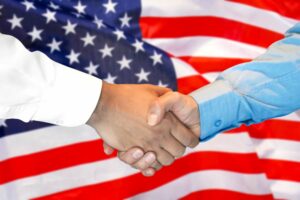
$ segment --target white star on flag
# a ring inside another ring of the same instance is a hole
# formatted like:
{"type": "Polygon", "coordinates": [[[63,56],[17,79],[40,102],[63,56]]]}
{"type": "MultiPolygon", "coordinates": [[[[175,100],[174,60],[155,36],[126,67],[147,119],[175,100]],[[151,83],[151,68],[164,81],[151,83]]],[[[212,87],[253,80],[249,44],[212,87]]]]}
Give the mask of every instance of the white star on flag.
{"type": "Polygon", "coordinates": [[[59,10],[60,7],[52,2],[51,0],[50,2],[50,6],[49,4],[50,8],[52,8],[54,10],[59,10]]]}
{"type": "Polygon", "coordinates": [[[126,69],[124,68],[130,69],[130,64],[132,61],[132,59],[127,59],[125,55],[124,57],[123,55],[122,60],[116,62],[120,65],[120,70],[126,69]]]}
{"type": "Polygon", "coordinates": [[[150,58],[153,60],[153,64],[154,66],[159,63],[162,64],[162,54],[158,54],[155,50],[154,53],[150,58]]]}
{"type": "Polygon", "coordinates": [[[0,127],[7,127],[6,121],[2,119],[0,119],[0,127]]]}
{"type": "Polygon", "coordinates": [[[22,26],[21,22],[22,22],[24,18],[18,18],[17,15],[15,15],[14,13],[13,18],[7,20],[10,24],[11,22],[11,28],[12,30],[16,28],[17,27],[22,28],[22,26]]]}
{"type": "MultiPolygon", "coordinates": [[[[0,11],[3,7],[2,4],[1,6],[0,4],[0,11]]],[[[0,13],[0,17],[2,15],[1,11],[0,13]]]]}
{"type": "Polygon", "coordinates": [[[168,87],[168,84],[162,84],[164,83],[160,80],[158,84],[159,87],[168,87]]]}
{"type": "Polygon", "coordinates": [[[62,27],[65,31],[65,35],[67,35],[71,33],[76,34],[75,27],[76,29],[77,24],[76,23],[72,24],[68,19],[67,23],[68,24],[62,27]]]}
{"type": "Polygon", "coordinates": [[[46,12],[47,13],[45,13],[42,15],[46,18],[46,22],[47,24],[51,22],[52,21],[56,22],[57,21],[55,16],[56,14],[56,12],[52,11],[51,12],[48,8],[46,12]]]}
{"type": "Polygon", "coordinates": [[[102,29],[101,28],[106,26],[103,24],[103,20],[101,20],[96,16],[94,16],[94,21],[93,21],[96,25],[98,29],[102,29]]]}
{"type": "Polygon", "coordinates": [[[107,8],[106,9],[106,14],[111,13],[109,12],[115,13],[116,12],[115,7],[116,7],[118,3],[113,2],[112,0],[108,0],[108,2],[104,4],[103,3],[103,7],[107,8]]]}
{"type": "Polygon", "coordinates": [[[117,37],[117,41],[119,41],[121,39],[126,39],[126,38],[123,31],[116,29],[118,30],[116,30],[113,32],[116,36],[117,37]]]}
{"type": "Polygon", "coordinates": [[[138,81],[139,83],[143,81],[149,81],[148,78],[148,77],[151,73],[152,72],[148,72],[144,71],[143,67],[140,72],[141,73],[138,73],[134,74],[138,77],[138,81]]]}
{"type": "Polygon", "coordinates": [[[99,67],[99,65],[94,65],[93,62],[90,62],[88,67],[85,68],[86,71],[91,75],[96,75],[97,77],[98,73],[97,70],[99,67]]]}
{"type": "Polygon", "coordinates": [[[112,51],[115,49],[113,47],[109,47],[106,43],[104,47],[104,48],[99,50],[100,52],[101,54],[102,52],[102,58],[108,57],[112,57],[112,51]]]}
{"type": "Polygon", "coordinates": [[[145,50],[143,46],[145,44],[143,42],[136,39],[135,41],[136,42],[131,45],[134,47],[135,47],[135,52],[138,53],[140,51],[144,52],[145,50]]]}
{"type": "Polygon", "coordinates": [[[121,21],[121,25],[122,29],[124,27],[130,27],[130,24],[129,23],[132,18],[131,16],[130,18],[126,12],[125,15],[121,18],[118,19],[121,21]]]}
{"type": "Polygon", "coordinates": [[[32,42],[34,42],[36,40],[42,40],[41,35],[41,34],[43,31],[41,28],[40,30],[38,29],[34,26],[32,31],[27,34],[30,35],[32,38],[32,42]]]}
{"type": "Polygon", "coordinates": [[[34,9],[33,10],[37,8],[35,7],[33,2],[30,2],[26,0],[21,3],[26,7],[26,11],[29,11],[30,9],[34,9]]]}
{"type": "Polygon", "coordinates": [[[107,78],[104,79],[105,81],[109,83],[114,84],[116,79],[117,79],[117,76],[112,76],[109,72],[107,78]]]}
{"type": "Polygon", "coordinates": [[[72,65],[74,63],[79,63],[79,59],[78,58],[80,55],[80,53],[77,53],[73,50],[72,49],[70,54],[66,56],[69,60],[70,65],[72,65]]]}
{"type": "Polygon", "coordinates": [[[60,51],[60,46],[62,43],[62,41],[57,41],[54,37],[52,41],[52,42],[47,44],[47,45],[50,49],[51,54],[52,53],[56,50],[56,51],[60,51]]]}
{"type": "Polygon", "coordinates": [[[73,7],[76,9],[77,13],[82,14],[84,14],[85,13],[86,5],[83,5],[81,2],[80,0],[77,5],[73,7]]]}
{"type": "Polygon", "coordinates": [[[84,47],[88,46],[89,45],[94,46],[95,45],[94,42],[95,38],[96,40],[96,36],[95,35],[91,35],[88,33],[86,33],[86,36],[80,39],[84,42],[84,47]]]}

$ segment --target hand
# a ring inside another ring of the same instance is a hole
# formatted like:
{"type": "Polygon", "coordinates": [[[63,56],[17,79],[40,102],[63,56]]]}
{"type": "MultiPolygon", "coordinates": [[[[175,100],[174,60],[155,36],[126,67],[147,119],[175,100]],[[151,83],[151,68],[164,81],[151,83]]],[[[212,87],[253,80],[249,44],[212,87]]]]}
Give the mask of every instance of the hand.
{"type": "Polygon", "coordinates": [[[162,96],[151,104],[148,115],[148,123],[150,126],[154,126],[158,124],[169,111],[171,112],[184,124],[199,138],[200,136],[200,116],[198,106],[195,100],[191,96],[182,94],[177,92],[168,92],[162,96]]]}
{"type": "MultiPolygon", "coordinates": [[[[149,85],[116,85],[104,83],[102,89],[100,100],[97,107],[88,122],[88,124],[95,128],[99,134],[108,145],[120,151],[127,151],[133,147],[139,147],[146,152],[155,152],[158,161],[163,165],[170,165],[174,160],[174,158],[182,156],[187,146],[192,147],[198,143],[198,138],[189,130],[175,117],[171,113],[167,113],[159,125],[153,126],[152,127],[147,124],[147,113],[151,103],[157,100],[159,96],[170,90],[167,89],[149,85]]],[[[149,160],[155,160],[155,156],[149,160]]]]}
{"type": "MultiPolygon", "coordinates": [[[[184,95],[177,92],[168,92],[152,103],[149,109],[148,118],[148,125],[154,126],[158,124],[169,111],[176,115],[178,119],[184,123],[194,134],[198,139],[200,136],[200,118],[198,106],[197,104],[191,96],[184,95]]],[[[132,148],[127,152],[119,153],[119,158],[126,163],[142,171],[145,176],[151,176],[162,166],[156,165],[152,165],[146,162],[146,157],[151,155],[151,151],[145,154],[141,149],[137,148],[132,148]],[[138,157],[135,155],[139,155],[138,157]]],[[[105,151],[109,154],[114,150],[106,144],[104,147],[105,151]]]]}

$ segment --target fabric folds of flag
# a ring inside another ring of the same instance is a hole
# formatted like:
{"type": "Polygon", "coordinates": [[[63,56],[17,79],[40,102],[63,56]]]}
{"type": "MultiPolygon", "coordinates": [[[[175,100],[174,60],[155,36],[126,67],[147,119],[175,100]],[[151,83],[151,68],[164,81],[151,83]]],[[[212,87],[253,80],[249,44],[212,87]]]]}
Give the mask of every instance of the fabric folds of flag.
{"type": "MultiPolygon", "coordinates": [[[[275,1],[241,0],[175,0],[171,1],[163,0],[92,0],[88,1],[72,0],[0,0],[0,32],[16,37],[31,51],[41,51],[55,61],[113,83],[148,83],[172,88],[186,94],[214,80],[219,72],[237,64],[249,61],[264,52],[269,45],[283,37],[284,32],[294,25],[300,18],[300,2],[296,0],[275,1]]],[[[196,199],[204,198],[211,199],[227,198],[232,199],[295,199],[300,198],[300,156],[300,114],[294,114],[248,127],[243,127],[219,135],[211,141],[200,144],[196,149],[188,151],[184,157],[179,159],[171,166],[164,168],[152,178],[145,178],[137,172],[119,161],[115,155],[108,157],[102,153],[102,142],[90,127],[65,128],[37,122],[33,122],[26,124],[16,120],[0,120],[0,199],[196,199]]]]}

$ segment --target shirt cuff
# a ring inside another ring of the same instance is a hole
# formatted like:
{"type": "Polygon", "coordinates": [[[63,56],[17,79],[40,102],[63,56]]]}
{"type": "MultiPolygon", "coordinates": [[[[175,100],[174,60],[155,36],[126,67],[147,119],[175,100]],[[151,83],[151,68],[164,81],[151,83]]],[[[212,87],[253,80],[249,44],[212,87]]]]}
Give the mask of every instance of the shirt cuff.
{"type": "Polygon", "coordinates": [[[200,116],[200,140],[203,141],[209,140],[217,134],[221,132],[240,125],[238,122],[238,117],[237,115],[241,99],[240,95],[235,92],[229,82],[225,80],[217,80],[217,81],[206,86],[190,94],[195,100],[198,104],[200,116]]]}
{"type": "Polygon", "coordinates": [[[59,64],[60,63],[55,63],[54,65],[56,73],[55,76],[55,80],[50,84],[49,88],[45,92],[38,106],[37,112],[33,116],[32,120],[40,121],[58,125],[70,127],[82,125],[86,123],[89,119],[95,109],[97,104],[100,97],[102,86],[102,81],[97,78],[79,71],[75,70],[59,64]]]}

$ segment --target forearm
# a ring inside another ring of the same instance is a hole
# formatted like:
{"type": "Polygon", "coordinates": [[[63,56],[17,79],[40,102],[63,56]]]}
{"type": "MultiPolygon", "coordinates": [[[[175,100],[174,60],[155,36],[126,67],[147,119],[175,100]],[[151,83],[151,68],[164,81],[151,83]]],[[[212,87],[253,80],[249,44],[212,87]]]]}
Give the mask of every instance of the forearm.
{"type": "Polygon", "coordinates": [[[242,124],[251,124],[260,122],[272,118],[288,114],[296,110],[300,109],[300,23],[289,31],[284,39],[273,44],[266,53],[251,62],[242,64],[229,69],[223,72],[215,82],[191,94],[199,104],[201,129],[201,140],[206,140],[212,137],[216,134],[222,131],[237,127],[242,124]]]}
{"type": "Polygon", "coordinates": [[[17,40],[10,36],[0,34],[0,93],[2,97],[0,100],[0,118],[7,119],[19,119],[27,122],[31,120],[41,121],[66,126],[75,126],[83,124],[87,121],[95,108],[101,92],[102,82],[98,79],[54,62],[43,54],[38,52],[32,53],[26,50],[24,46],[17,40]]]}

